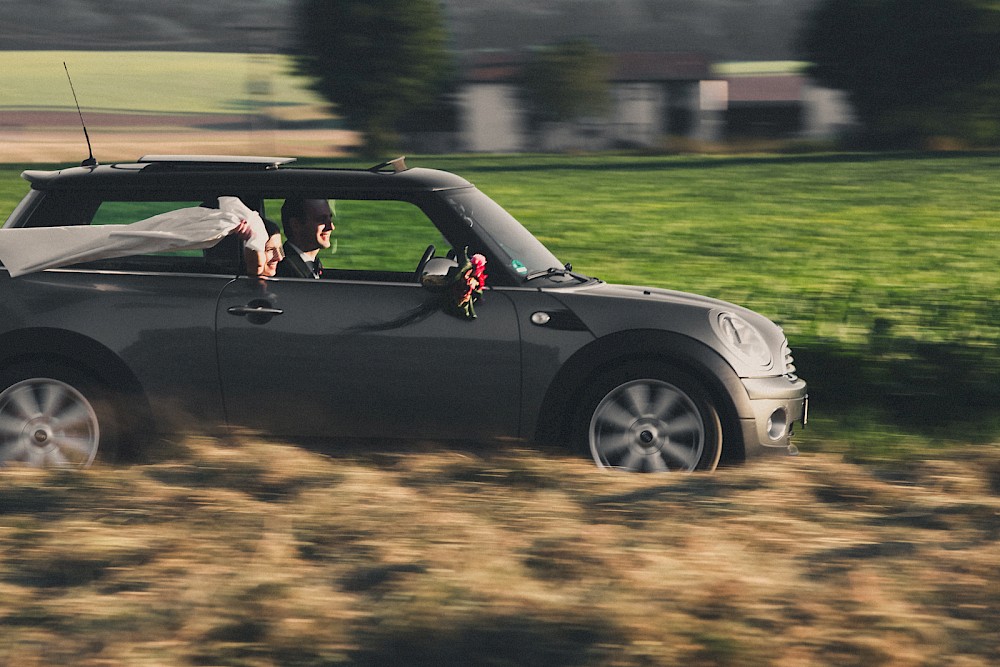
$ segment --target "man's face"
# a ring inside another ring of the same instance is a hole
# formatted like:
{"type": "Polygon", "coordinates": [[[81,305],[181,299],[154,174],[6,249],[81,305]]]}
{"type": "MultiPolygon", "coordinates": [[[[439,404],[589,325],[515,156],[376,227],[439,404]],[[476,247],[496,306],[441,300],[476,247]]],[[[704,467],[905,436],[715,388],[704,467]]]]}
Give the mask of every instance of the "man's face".
{"type": "Polygon", "coordinates": [[[294,234],[290,238],[293,244],[304,252],[328,248],[331,244],[330,237],[334,228],[332,211],[326,199],[311,199],[304,202],[304,216],[296,221],[294,225],[294,234]]]}

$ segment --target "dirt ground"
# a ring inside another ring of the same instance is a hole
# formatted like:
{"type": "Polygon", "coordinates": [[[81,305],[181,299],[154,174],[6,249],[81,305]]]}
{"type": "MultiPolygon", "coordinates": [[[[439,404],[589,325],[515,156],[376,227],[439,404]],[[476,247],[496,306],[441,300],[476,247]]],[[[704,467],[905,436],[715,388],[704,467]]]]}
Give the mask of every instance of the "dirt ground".
{"type": "MultiPolygon", "coordinates": [[[[208,154],[304,157],[337,157],[343,155],[358,142],[356,133],[339,129],[290,129],[265,119],[241,115],[180,116],[101,114],[90,113],[85,118],[96,158],[103,163],[134,159],[146,154],[208,154]]],[[[77,116],[63,112],[27,112],[5,111],[0,114],[0,162],[13,163],[75,163],[87,157],[86,141],[77,116]]]]}

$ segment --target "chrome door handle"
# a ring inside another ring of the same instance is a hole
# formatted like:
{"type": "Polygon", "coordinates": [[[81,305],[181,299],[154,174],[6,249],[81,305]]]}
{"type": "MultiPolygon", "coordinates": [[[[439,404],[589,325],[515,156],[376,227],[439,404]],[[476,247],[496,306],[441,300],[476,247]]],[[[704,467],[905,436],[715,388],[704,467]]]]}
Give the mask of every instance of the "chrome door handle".
{"type": "Polygon", "coordinates": [[[259,315],[267,315],[271,316],[283,314],[283,310],[266,306],[251,306],[234,306],[227,309],[228,313],[236,316],[259,315]]]}

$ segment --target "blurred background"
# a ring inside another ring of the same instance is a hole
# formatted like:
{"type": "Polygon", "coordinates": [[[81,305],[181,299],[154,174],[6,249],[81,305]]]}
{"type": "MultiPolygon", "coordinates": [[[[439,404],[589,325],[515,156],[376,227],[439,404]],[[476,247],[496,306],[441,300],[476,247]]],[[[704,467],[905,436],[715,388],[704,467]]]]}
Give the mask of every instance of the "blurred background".
{"type": "Polygon", "coordinates": [[[162,147],[208,151],[230,144],[232,150],[330,156],[365,146],[380,154],[387,144],[410,151],[516,152],[526,150],[689,149],[728,142],[842,139],[856,129],[855,116],[844,94],[806,75],[799,39],[817,3],[812,0],[701,1],[669,0],[543,0],[528,6],[515,2],[383,2],[375,14],[350,16],[362,4],[272,0],[214,3],[46,0],[31,4],[4,0],[0,58],[0,146],[10,159],[70,159],[79,151],[69,133],[78,122],[61,62],[67,61],[93,134],[107,159],[131,156],[127,136],[141,132],[162,147]],[[371,117],[398,106],[376,129],[371,117]],[[347,86],[344,77],[364,83],[347,86]]]}
{"type": "Polygon", "coordinates": [[[164,146],[209,151],[228,143],[232,150],[330,156],[359,151],[380,156],[387,151],[497,153],[612,150],[691,151],[797,148],[954,148],[997,144],[996,8],[981,0],[856,1],[852,0],[541,0],[528,6],[512,1],[320,2],[277,0],[214,3],[47,0],[29,4],[5,0],[0,28],[0,143],[11,159],[69,159],[78,151],[68,131],[77,121],[61,62],[66,60],[105,159],[130,157],[127,136],[142,132],[164,146]]]}

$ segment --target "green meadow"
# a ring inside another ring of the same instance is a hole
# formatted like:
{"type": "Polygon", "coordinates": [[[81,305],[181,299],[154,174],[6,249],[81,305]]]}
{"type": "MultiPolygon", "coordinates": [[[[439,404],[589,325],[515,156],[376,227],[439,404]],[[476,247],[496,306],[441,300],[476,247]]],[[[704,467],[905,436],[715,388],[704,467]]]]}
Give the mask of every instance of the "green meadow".
{"type": "Polygon", "coordinates": [[[314,105],[321,102],[307,87],[305,80],[290,74],[291,64],[287,56],[270,54],[159,52],[51,51],[0,51],[0,110],[75,109],[63,62],[68,68],[83,111],[106,111],[128,113],[184,114],[237,113],[245,111],[249,105],[282,106],[314,105]]]}
{"type": "Polygon", "coordinates": [[[841,447],[859,457],[888,455],[912,445],[996,438],[1000,397],[1000,334],[996,296],[1000,291],[1000,194],[995,185],[1000,174],[999,155],[872,155],[866,154],[739,157],[611,158],[546,158],[527,163],[515,160],[463,164],[461,157],[439,162],[441,167],[459,169],[495,198],[575,268],[610,281],[647,284],[700,293],[745,305],[778,321],[789,337],[801,375],[811,383],[813,424],[801,435],[809,444],[816,435],[822,447],[841,447]]]}
{"type": "MultiPolygon", "coordinates": [[[[1000,330],[997,326],[1000,240],[1000,154],[808,154],[745,156],[429,156],[409,159],[411,165],[443,168],[463,174],[507,208],[563,260],[579,271],[607,280],[670,288],[708,295],[751,307],[780,323],[789,338],[800,373],[811,385],[811,423],[798,437],[802,448],[842,452],[856,459],[896,457],[911,451],[961,443],[994,441],[1000,429],[1000,330]]],[[[27,188],[17,175],[23,165],[1,171],[0,211],[10,211],[27,188]]],[[[337,229],[341,254],[354,245],[347,223],[337,229]]]]}

